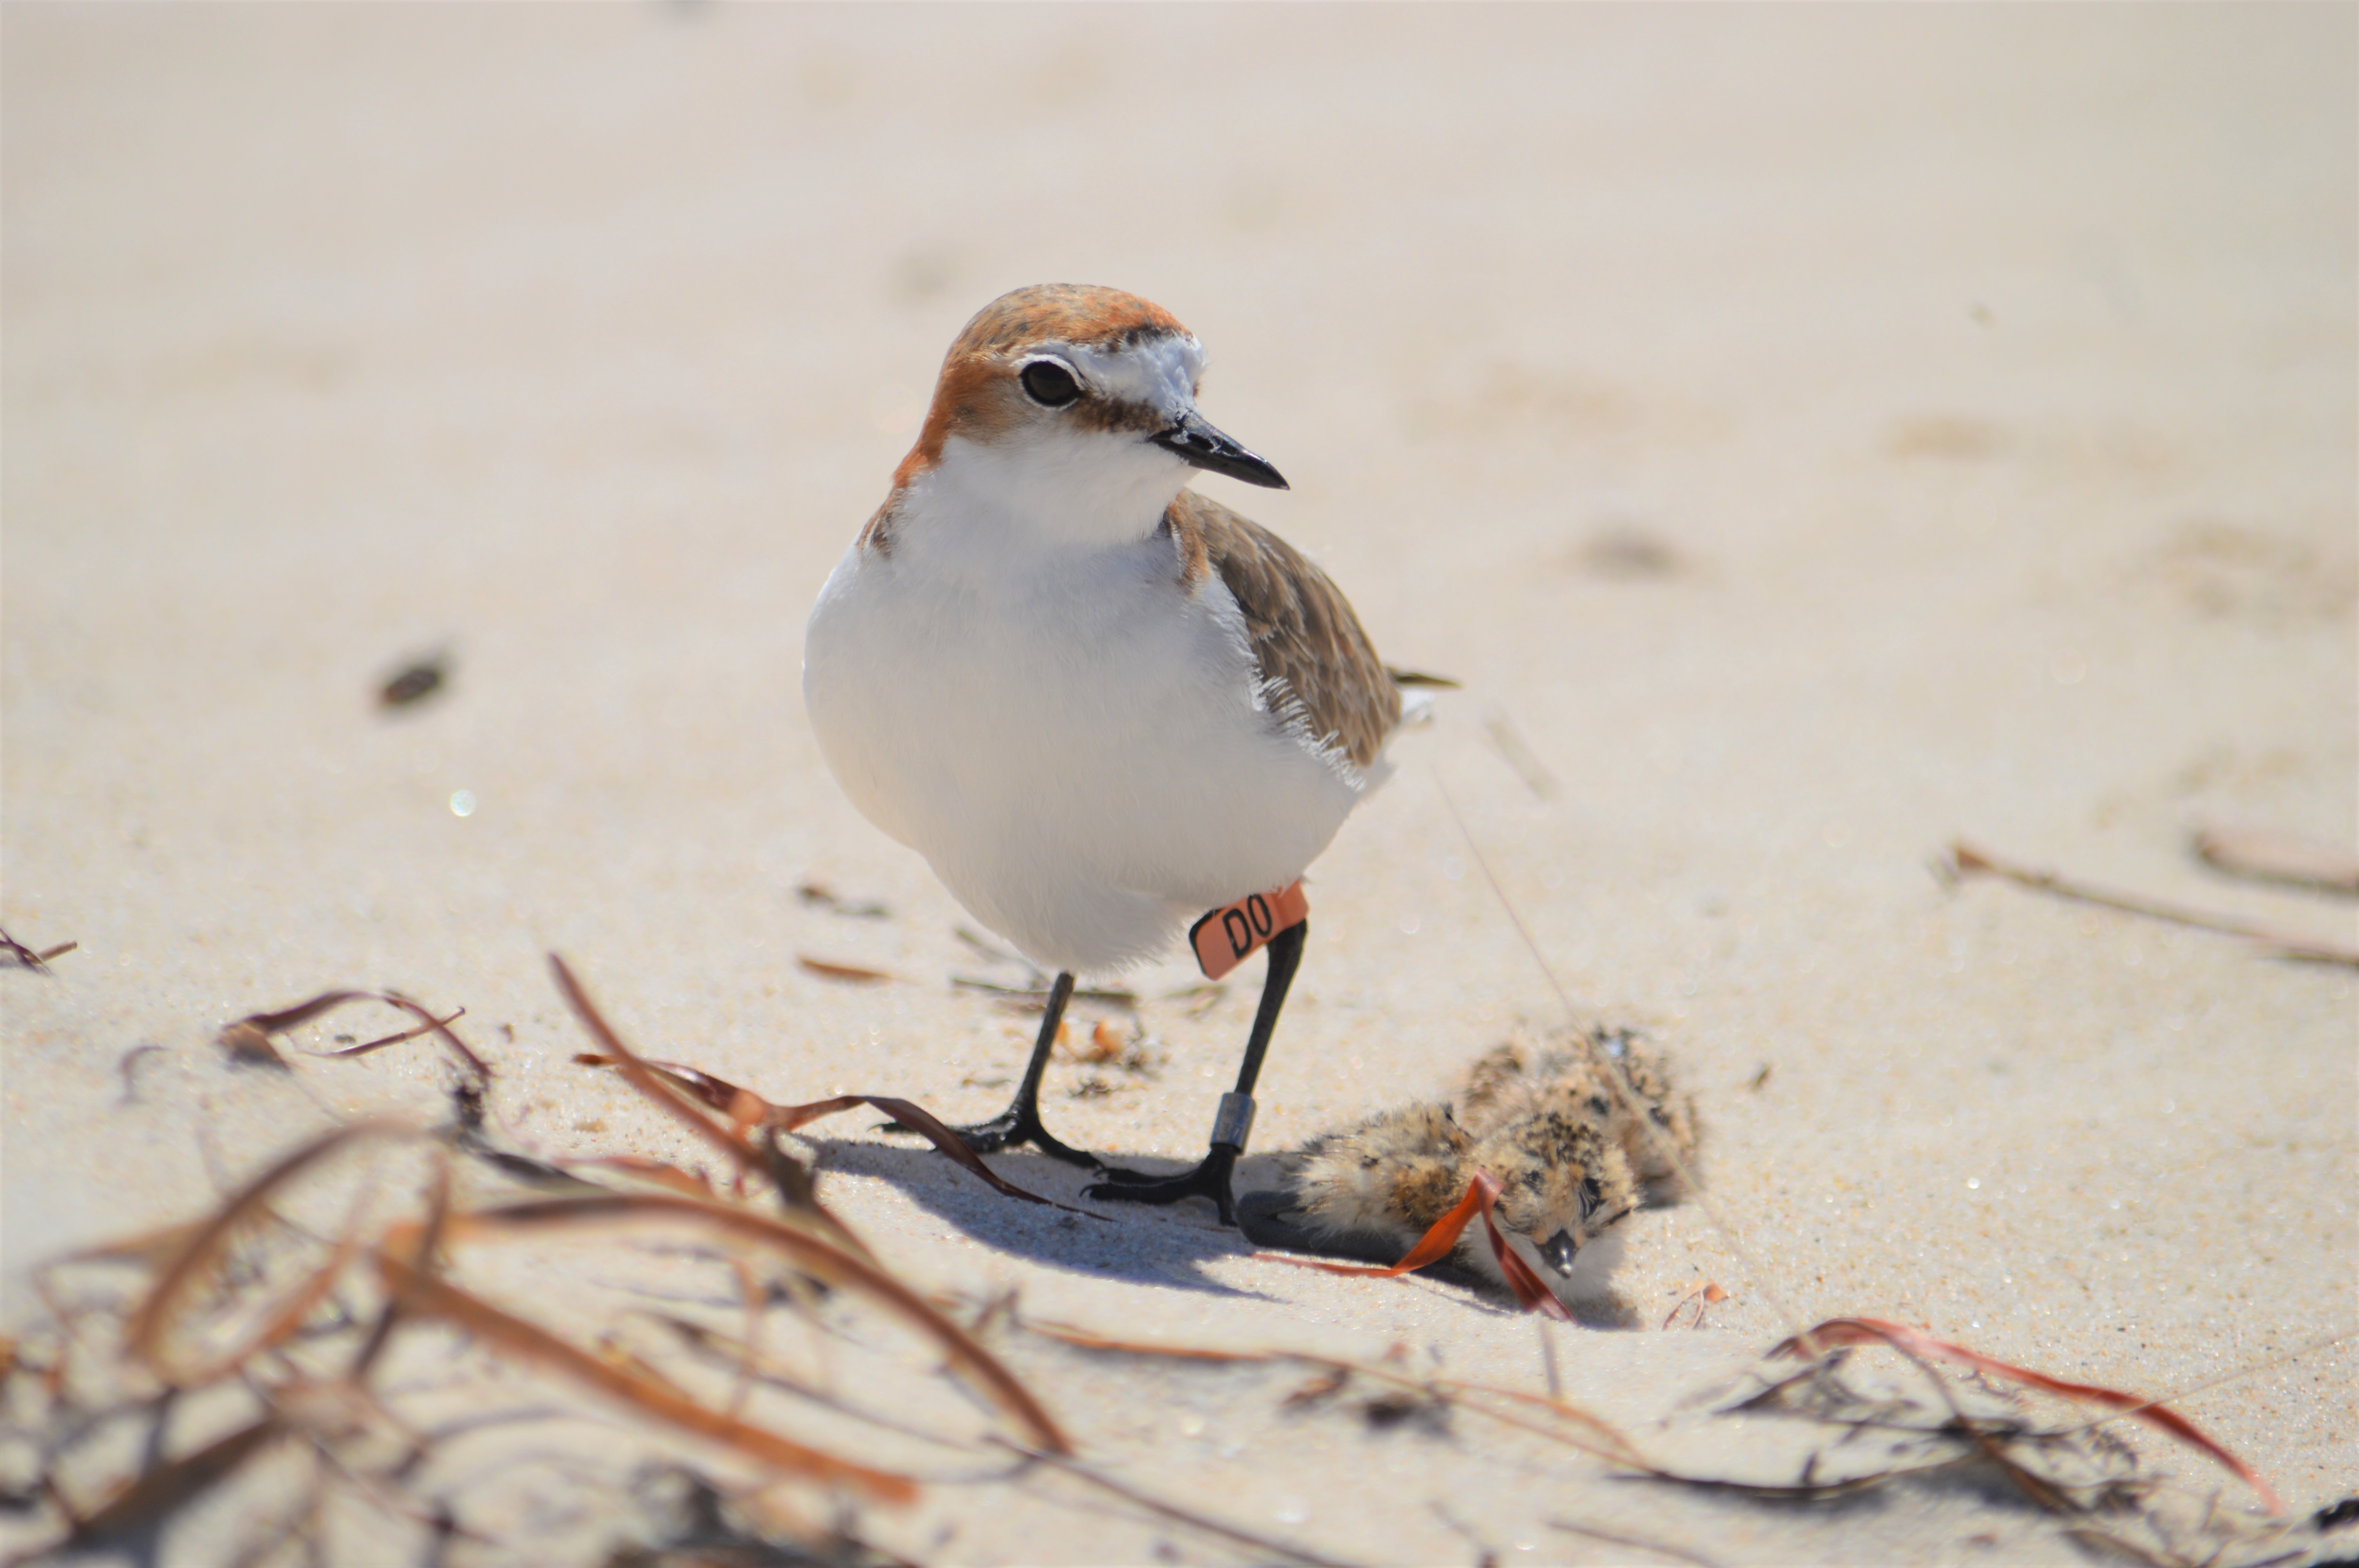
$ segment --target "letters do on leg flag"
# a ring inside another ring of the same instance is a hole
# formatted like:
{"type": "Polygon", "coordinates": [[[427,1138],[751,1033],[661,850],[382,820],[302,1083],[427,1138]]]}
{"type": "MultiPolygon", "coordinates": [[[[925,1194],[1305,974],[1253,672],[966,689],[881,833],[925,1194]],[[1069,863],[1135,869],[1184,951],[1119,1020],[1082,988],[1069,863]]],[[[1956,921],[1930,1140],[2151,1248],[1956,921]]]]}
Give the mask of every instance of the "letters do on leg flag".
{"type": "Polygon", "coordinates": [[[1299,879],[1284,888],[1265,893],[1256,893],[1203,915],[1190,929],[1190,940],[1202,973],[1210,979],[1220,979],[1279,933],[1307,920],[1308,903],[1299,879]]]}

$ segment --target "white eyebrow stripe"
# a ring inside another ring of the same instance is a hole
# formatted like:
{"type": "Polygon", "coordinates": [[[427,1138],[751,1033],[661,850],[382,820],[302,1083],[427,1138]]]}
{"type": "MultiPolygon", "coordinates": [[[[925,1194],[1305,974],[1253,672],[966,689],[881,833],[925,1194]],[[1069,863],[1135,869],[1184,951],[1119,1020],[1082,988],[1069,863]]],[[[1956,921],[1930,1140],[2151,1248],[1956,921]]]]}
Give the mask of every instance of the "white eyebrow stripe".
{"type": "Polygon", "coordinates": [[[1201,341],[1190,334],[1152,337],[1125,349],[1103,350],[1074,344],[1042,345],[1040,351],[1065,357],[1094,389],[1116,400],[1144,405],[1172,415],[1193,406],[1194,388],[1203,370],[1204,353],[1201,341]]]}

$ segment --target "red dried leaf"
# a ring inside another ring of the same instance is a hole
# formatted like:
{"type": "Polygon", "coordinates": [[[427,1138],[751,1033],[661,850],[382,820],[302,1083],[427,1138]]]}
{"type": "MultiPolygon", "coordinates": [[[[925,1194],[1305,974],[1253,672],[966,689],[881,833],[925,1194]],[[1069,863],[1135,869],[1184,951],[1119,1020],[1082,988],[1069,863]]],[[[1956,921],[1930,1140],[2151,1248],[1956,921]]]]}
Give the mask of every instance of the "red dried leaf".
{"type": "Polygon", "coordinates": [[[1879,1344],[1928,1359],[1940,1359],[2011,1379],[2061,1397],[2101,1403],[2152,1424],[2207,1454],[2251,1487],[2273,1514],[2285,1511],[2281,1499],[2257,1472],[2165,1405],[2125,1392],[2098,1386],[2069,1382],[1884,1320],[1849,1317],[1830,1320],[1772,1348],[1770,1357],[1814,1355],[1810,1346],[1879,1344]]]}
{"type": "Polygon", "coordinates": [[[1493,1216],[1500,1187],[1488,1173],[1476,1171],[1462,1201],[1434,1224],[1399,1262],[1385,1267],[1345,1264],[1258,1252],[1255,1257],[1343,1275],[1378,1278],[1395,1277],[1427,1266],[1449,1255],[1466,1227],[1479,1215],[1486,1228],[1504,1277],[1523,1309],[1569,1322],[1571,1314],[1504,1238],[1493,1216]]]}
{"type": "Polygon", "coordinates": [[[1560,1321],[1572,1321],[1571,1313],[1517,1252],[1508,1245],[1496,1225],[1494,1209],[1498,1190],[1495,1181],[1484,1173],[1476,1173],[1475,1184],[1483,1189],[1482,1216],[1498,1266],[1523,1309],[1537,1312],[1560,1321]]]}
{"type": "Polygon", "coordinates": [[[1391,1266],[1355,1265],[1265,1252],[1255,1253],[1257,1259],[1347,1276],[1378,1278],[1395,1277],[1426,1266],[1447,1255],[1456,1243],[1462,1231],[1480,1210],[1479,1184],[1472,1184],[1459,1205],[1435,1223],[1401,1260],[1391,1266]]]}

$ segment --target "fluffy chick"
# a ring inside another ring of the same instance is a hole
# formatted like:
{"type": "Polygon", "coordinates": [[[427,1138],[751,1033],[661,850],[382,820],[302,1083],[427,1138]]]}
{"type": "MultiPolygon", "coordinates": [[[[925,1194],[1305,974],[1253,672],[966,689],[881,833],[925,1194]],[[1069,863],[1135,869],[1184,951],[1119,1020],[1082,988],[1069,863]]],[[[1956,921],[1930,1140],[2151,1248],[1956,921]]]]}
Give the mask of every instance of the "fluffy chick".
{"type": "MultiPolygon", "coordinates": [[[[1501,1185],[1495,1216],[1505,1239],[1562,1301],[1591,1301],[1603,1295],[1624,1238],[1615,1227],[1639,1203],[1639,1191],[1624,1153],[1579,1111],[1550,1106],[1495,1126],[1478,1141],[1445,1108],[1429,1102],[1380,1113],[1346,1130],[1320,1138],[1304,1151],[1290,1189],[1291,1219],[1322,1249],[1368,1256],[1370,1241],[1395,1261],[1464,1196],[1475,1171],[1488,1172],[1501,1185]]],[[[1477,1222],[1462,1232],[1454,1252],[1459,1260],[1496,1284],[1506,1282],[1486,1229],[1477,1222]]]]}
{"type": "Polygon", "coordinates": [[[1699,1134],[1692,1098],[1676,1089],[1660,1055],[1629,1028],[1597,1025],[1579,1033],[1567,1030],[1538,1038],[1521,1033],[1475,1060],[1462,1077],[1455,1104],[1462,1125],[1476,1136],[1547,1111],[1588,1120],[1619,1149],[1650,1203],[1673,1204],[1686,1195],[1681,1172],[1692,1176],[1698,1170],[1699,1134]],[[1620,1072],[1625,1097],[1614,1096],[1601,1068],[1620,1072]]]}

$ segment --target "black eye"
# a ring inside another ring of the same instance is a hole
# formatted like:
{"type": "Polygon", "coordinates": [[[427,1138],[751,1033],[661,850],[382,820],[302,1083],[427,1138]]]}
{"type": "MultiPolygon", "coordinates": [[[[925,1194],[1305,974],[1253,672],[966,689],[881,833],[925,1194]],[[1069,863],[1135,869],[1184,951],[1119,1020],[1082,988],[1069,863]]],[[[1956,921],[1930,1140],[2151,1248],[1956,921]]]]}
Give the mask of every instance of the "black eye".
{"type": "Polygon", "coordinates": [[[1577,1194],[1582,1219],[1587,1220],[1603,1204],[1602,1190],[1593,1176],[1583,1181],[1577,1194]]]}
{"type": "Polygon", "coordinates": [[[1081,395],[1080,385],[1071,372],[1058,362],[1043,360],[1028,364],[1021,373],[1020,380],[1027,395],[1038,403],[1050,407],[1061,407],[1076,400],[1081,395]]]}

